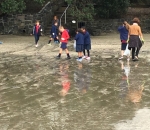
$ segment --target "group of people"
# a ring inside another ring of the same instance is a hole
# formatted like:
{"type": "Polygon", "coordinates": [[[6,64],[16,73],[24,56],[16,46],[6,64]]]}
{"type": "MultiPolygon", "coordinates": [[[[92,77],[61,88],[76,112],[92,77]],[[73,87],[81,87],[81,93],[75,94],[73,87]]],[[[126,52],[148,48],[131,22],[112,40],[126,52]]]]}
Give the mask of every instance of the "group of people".
{"type": "MultiPolygon", "coordinates": [[[[48,44],[51,44],[51,41],[54,40],[54,42],[61,43],[59,53],[57,57],[55,58],[60,59],[61,57],[61,55],[63,50],[66,51],[67,57],[67,59],[69,59],[71,58],[69,52],[67,48],[68,40],[70,38],[69,34],[69,30],[64,28],[63,26],[60,26],[59,21],[55,15],[52,23],[52,27],[50,31],[51,38],[50,39],[48,42],[48,44]],[[59,38],[59,34],[60,36],[60,41],[59,38]]],[[[89,32],[87,31],[85,27],[82,27],[76,30],[76,35],[74,40],[76,41],[76,51],[78,54],[78,56],[77,61],[81,62],[82,60],[83,59],[90,60],[91,41],[89,32]],[[86,53],[86,49],[87,51],[87,56],[86,53]]],[[[34,27],[33,28],[33,34],[35,37],[35,46],[38,47],[38,44],[39,38],[41,34],[42,29],[40,24],[39,21],[36,21],[36,23],[34,27]]]]}
{"type": "MultiPolygon", "coordinates": [[[[128,49],[132,51],[132,60],[134,61],[138,61],[138,55],[141,48],[144,43],[143,34],[142,36],[141,27],[139,26],[140,22],[140,21],[137,17],[132,20],[133,24],[131,25],[125,21],[124,20],[123,25],[118,27],[118,31],[120,32],[121,46],[121,57],[118,59],[121,60],[124,58],[124,52],[127,48],[128,49]]],[[[61,43],[60,47],[59,54],[56,58],[60,59],[63,50],[65,50],[67,55],[67,59],[69,59],[71,58],[69,52],[67,48],[68,39],[70,38],[69,34],[69,30],[65,28],[62,26],[60,26],[58,18],[55,15],[52,23],[52,27],[50,33],[51,37],[49,41],[48,40],[48,44],[51,44],[51,41],[54,40],[54,42],[61,43]],[[61,36],[59,39],[59,35],[61,36]]],[[[77,61],[81,62],[83,58],[84,59],[90,60],[91,41],[89,32],[87,31],[85,27],[82,27],[76,30],[76,35],[74,39],[76,43],[75,47],[78,54],[78,56],[77,61]],[[85,50],[87,50],[87,56],[85,51],[85,50]]],[[[42,29],[40,23],[39,25],[39,21],[38,20],[33,28],[33,34],[35,37],[35,46],[38,47],[38,41],[41,34],[42,29]]],[[[130,55],[128,55],[127,57],[128,61],[130,59],[130,55]]]]}
{"type": "MultiPolygon", "coordinates": [[[[141,48],[144,43],[143,34],[142,36],[141,27],[138,25],[140,24],[140,20],[136,17],[132,20],[133,24],[131,25],[125,21],[124,21],[123,25],[118,28],[119,33],[120,31],[121,47],[121,58],[120,56],[119,60],[122,60],[124,55],[124,52],[126,49],[132,50],[132,61],[138,61],[138,55],[141,48]],[[127,49],[127,44],[128,44],[128,48],[127,49]]],[[[130,55],[126,57],[128,57],[128,61],[130,59],[130,55]]]]}

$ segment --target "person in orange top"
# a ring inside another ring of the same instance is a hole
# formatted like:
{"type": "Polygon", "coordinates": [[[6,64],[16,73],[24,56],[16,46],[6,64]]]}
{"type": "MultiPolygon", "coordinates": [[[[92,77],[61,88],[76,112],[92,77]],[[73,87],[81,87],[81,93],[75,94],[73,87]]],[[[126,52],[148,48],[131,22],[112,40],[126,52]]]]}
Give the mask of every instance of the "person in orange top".
{"type": "Polygon", "coordinates": [[[138,57],[139,51],[142,46],[142,42],[144,42],[143,37],[141,30],[141,27],[139,26],[140,20],[138,18],[134,18],[133,20],[133,24],[128,26],[129,28],[129,33],[128,40],[129,38],[128,44],[129,42],[129,50],[133,49],[132,50],[132,59],[133,61],[137,61],[138,59],[138,57]]]}

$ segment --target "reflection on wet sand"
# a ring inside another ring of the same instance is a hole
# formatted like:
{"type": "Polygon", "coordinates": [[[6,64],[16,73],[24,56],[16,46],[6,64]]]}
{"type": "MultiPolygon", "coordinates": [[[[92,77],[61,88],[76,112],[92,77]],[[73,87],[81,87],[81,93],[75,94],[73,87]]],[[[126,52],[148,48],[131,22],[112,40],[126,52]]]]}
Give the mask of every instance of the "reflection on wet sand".
{"type": "Polygon", "coordinates": [[[62,88],[61,92],[60,90],[60,95],[64,97],[65,96],[66,96],[70,88],[70,83],[68,71],[69,71],[69,65],[66,61],[66,63],[61,63],[59,67],[60,71],[60,77],[62,88]]]}
{"type": "Polygon", "coordinates": [[[138,75],[135,73],[139,71],[138,66],[139,63],[138,62],[136,63],[135,64],[131,69],[130,64],[130,62],[128,61],[124,63],[123,61],[120,61],[121,67],[122,71],[123,69],[122,79],[120,84],[121,90],[121,95],[120,93],[121,97],[123,97],[127,99],[127,100],[132,102],[134,103],[138,103],[140,102],[142,97],[142,93],[144,89],[144,85],[146,83],[142,81],[144,80],[139,79],[139,75],[138,75]],[[132,74],[131,72],[132,69],[132,74]]]}
{"type": "Polygon", "coordinates": [[[64,61],[64,59],[56,60],[51,60],[47,58],[39,56],[23,57],[6,55],[1,58],[0,69],[0,81],[1,79],[0,88],[0,123],[1,129],[7,130],[8,129],[24,130],[28,129],[35,130],[39,129],[52,130],[50,129],[59,130],[115,130],[111,124],[124,120],[132,119],[135,115],[135,111],[140,107],[135,107],[133,100],[136,102],[141,100],[143,101],[139,103],[141,108],[146,106],[149,111],[150,105],[149,101],[150,97],[149,83],[150,84],[149,74],[150,74],[148,62],[140,62],[138,66],[134,63],[129,63],[125,62],[121,64],[123,71],[121,74],[120,69],[120,64],[114,59],[92,59],[91,63],[84,62],[78,64],[74,59],[69,61],[64,61]],[[123,100],[118,100],[118,94],[123,100]],[[136,95],[140,96],[136,100],[134,99],[136,95]],[[141,88],[142,85],[144,88],[144,92],[141,88]],[[146,80],[146,84],[142,81],[146,80]],[[128,100],[128,102],[124,102],[124,100],[128,100]],[[132,90],[139,90],[136,92],[132,90]]]}
{"type": "Polygon", "coordinates": [[[76,86],[77,90],[83,94],[87,93],[87,91],[90,85],[90,80],[91,82],[90,77],[91,77],[90,72],[90,68],[86,67],[88,66],[85,67],[82,63],[78,63],[77,66],[77,67],[74,71],[74,79],[76,86]]]}

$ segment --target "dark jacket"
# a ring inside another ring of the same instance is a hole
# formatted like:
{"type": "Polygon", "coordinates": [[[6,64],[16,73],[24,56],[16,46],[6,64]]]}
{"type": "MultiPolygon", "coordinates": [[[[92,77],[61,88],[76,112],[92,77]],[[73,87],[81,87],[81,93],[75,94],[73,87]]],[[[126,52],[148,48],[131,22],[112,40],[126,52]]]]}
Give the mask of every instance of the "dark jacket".
{"type": "Polygon", "coordinates": [[[85,31],[87,32],[83,33],[84,37],[84,44],[91,44],[91,41],[89,32],[85,31]]]}
{"type": "Polygon", "coordinates": [[[58,30],[57,26],[53,25],[52,26],[50,33],[54,39],[55,38],[58,36],[58,30]]]}
{"type": "Polygon", "coordinates": [[[77,46],[79,44],[84,44],[84,38],[83,34],[79,32],[80,33],[77,33],[75,37],[76,42],[77,46]]]}
{"type": "Polygon", "coordinates": [[[120,34],[120,39],[123,40],[127,41],[128,37],[128,31],[125,26],[120,26],[119,25],[118,30],[120,34]]]}
{"type": "Polygon", "coordinates": [[[36,25],[34,25],[32,33],[34,34],[32,35],[37,35],[41,36],[42,28],[40,24],[39,27],[38,32],[36,32],[36,25]]]}

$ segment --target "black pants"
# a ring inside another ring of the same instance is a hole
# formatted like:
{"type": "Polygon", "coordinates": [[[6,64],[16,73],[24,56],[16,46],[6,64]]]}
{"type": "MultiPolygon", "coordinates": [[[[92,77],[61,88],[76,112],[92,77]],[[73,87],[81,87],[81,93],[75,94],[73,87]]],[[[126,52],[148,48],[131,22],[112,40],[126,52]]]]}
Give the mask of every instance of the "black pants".
{"type": "Polygon", "coordinates": [[[140,49],[136,47],[130,47],[127,49],[131,50],[132,48],[132,59],[136,58],[135,57],[135,56],[139,57],[138,56],[140,49]]]}
{"type": "Polygon", "coordinates": [[[39,40],[39,38],[40,36],[35,34],[34,36],[35,38],[35,44],[37,44],[39,40]]]}

